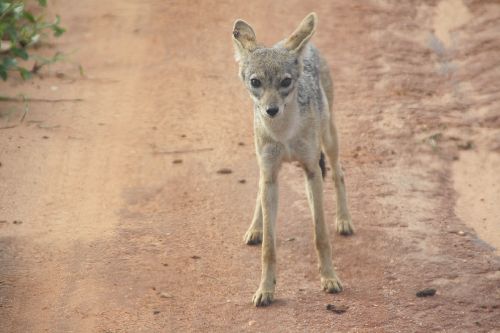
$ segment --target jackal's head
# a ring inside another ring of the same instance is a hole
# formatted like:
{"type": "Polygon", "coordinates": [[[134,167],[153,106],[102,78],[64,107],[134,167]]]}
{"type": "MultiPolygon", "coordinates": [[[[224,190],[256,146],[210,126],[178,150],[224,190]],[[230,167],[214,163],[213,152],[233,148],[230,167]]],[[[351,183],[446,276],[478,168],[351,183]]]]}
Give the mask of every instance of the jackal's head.
{"type": "Polygon", "coordinates": [[[302,54],[307,43],[314,33],[317,21],[316,13],[311,13],[302,21],[298,27],[288,38],[269,48],[258,46],[254,31],[250,25],[242,20],[237,20],[234,25],[233,32],[233,41],[236,59],[239,64],[239,71],[240,77],[249,91],[258,112],[269,118],[278,117],[285,112],[285,105],[291,102],[295,95],[297,87],[297,83],[302,71],[302,54]]]}

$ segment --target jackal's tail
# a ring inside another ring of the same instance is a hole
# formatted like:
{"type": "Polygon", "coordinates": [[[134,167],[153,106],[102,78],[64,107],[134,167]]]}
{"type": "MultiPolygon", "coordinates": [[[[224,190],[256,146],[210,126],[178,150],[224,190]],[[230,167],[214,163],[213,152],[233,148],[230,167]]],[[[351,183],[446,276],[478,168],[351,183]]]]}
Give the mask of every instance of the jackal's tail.
{"type": "Polygon", "coordinates": [[[325,179],[327,172],[325,160],[325,156],[323,152],[321,152],[320,156],[319,165],[321,169],[323,179],[325,179]]]}

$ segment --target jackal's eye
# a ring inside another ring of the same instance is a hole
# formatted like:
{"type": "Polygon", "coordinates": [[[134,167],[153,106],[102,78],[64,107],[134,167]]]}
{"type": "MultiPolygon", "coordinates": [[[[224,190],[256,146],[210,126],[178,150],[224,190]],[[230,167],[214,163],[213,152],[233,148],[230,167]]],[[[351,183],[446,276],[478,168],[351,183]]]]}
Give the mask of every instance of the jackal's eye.
{"type": "Polygon", "coordinates": [[[289,87],[292,81],[291,78],[286,78],[282,80],[280,84],[281,86],[281,87],[285,88],[289,87]]]}
{"type": "Polygon", "coordinates": [[[253,78],[255,79],[251,79],[250,84],[251,82],[252,87],[257,88],[259,88],[261,85],[261,81],[257,79],[253,78]]]}

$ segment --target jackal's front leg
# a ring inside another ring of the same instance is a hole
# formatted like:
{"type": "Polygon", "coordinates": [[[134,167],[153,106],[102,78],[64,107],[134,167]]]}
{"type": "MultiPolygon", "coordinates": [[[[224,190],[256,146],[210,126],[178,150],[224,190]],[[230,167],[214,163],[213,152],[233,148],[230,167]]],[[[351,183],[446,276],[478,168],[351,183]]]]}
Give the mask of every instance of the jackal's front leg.
{"type": "Polygon", "coordinates": [[[261,243],[262,241],[263,218],[262,213],[261,196],[260,181],[259,184],[259,188],[257,196],[255,209],[254,214],[251,225],[245,234],[244,239],[245,243],[249,245],[253,245],[261,243]]]}
{"type": "Polygon", "coordinates": [[[314,225],[314,237],[319,263],[319,269],[321,277],[321,283],[324,290],[331,293],[341,292],[342,288],[342,285],[335,272],[332,262],[332,253],[328,230],[328,229],[324,222],[323,201],[323,182],[320,167],[316,164],[312,171],[306,169],[307,179],[307,192],[309,204],[312,212],[314,225]]]}
{"type": "Polygon", "coordinates": [[[253,297],[253,302],[255,306],[265,306],[270,304],[273,300],[276,282],[276,260],[275,237],[275,224],[277,212],[278,200],[278,184],[275,176],[269,177],[262,175],[260,182],[260,191],[263,222],[262,257],[262,272],[260,285],[253,297]]]}

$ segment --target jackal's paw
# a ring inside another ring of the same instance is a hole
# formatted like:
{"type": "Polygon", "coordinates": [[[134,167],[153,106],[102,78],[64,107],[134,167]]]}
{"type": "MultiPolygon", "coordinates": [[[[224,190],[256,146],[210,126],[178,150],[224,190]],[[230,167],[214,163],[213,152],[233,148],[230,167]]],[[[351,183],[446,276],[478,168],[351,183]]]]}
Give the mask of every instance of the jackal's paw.
{"type": "Polygon", "coordinates": [[[338,293],[342,291],[343,289],[342,284],[339,278],[335,276],[331,277],[325,278],[321,277],[321,282],[323,289],[324,290],[329,293],[338,293]]]}
{"type": "Polygon", "coordinates": [[[254,295],[252,301],[254,305],[258,307],[261,306],[266,306],[270,305],[273,300],[274,292],[272,291],[266,291],[262,290],[259,288],[254,295]]]}
{"type": "Polygon", "coordinates": [[[348,214],[347,216],[338,216],[336,219],[336,229],[339,234],[344,235],[350,235],[354,233],[354,228],[352,223],[351,218],[348,214]]]}
{"type": "Polygon", "coordinates": [[[262,241],[262,230],[250,229],[245,233],[244,238],[244,240],[247,245],[253,245],[260,244],[262,241]]]}

